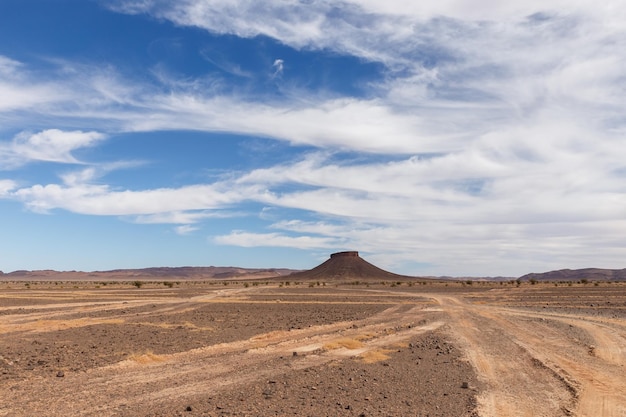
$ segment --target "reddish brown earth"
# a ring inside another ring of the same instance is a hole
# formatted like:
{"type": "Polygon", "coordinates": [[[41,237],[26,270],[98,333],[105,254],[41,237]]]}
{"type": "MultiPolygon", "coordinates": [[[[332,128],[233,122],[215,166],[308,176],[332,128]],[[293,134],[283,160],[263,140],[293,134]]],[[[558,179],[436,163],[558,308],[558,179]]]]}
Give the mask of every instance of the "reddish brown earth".
{"type": "Polygon", "coordinates": [[[0,416],[431,416],[626,416],[626,286],[622,284],[563,285],[431,283],[343,284],[287,283],[183,283],[172,288],[152,282],[135,289],[131,284],[0,282],[0,416]]]}

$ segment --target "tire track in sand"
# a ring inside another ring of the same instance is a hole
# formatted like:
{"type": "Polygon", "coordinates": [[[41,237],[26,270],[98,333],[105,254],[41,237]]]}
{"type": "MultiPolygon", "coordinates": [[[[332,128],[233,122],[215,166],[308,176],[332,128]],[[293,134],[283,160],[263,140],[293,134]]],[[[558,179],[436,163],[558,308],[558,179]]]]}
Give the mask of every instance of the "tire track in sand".
{"type": "Polygon", "coordinates": [[[444,323],[433,320],[441,314],[425,311],[419,306],[398,305],[363,320],[328,324],[290,331],[275,331],[246,340],[214,345],[169,355],[147,355],[126,360],[116,364],[80,373],[66,375],[64,379],[48,378],[27,381],[0,390],[6,404],[21,404],[21,410],[3,408],[0,403],[0,416],[17,417],[39,415],[89,416],[112,415],[132,415],[143,407],[215,392],[233,385],[269,378],[298,369],[303,369],[350,356],[357,356],[386,347],[439,327],[444,323]],[[347,338],[361,341],[357,349],[341,348],[325,348],[337,340],[347,338]]]}
{"type": "Polygon", "coordinates": [[[626,417],[626,366],[624,326],[598,323],[596,319],[582,316],[545,314],[507,308],[470,304],[459,298],[433,295],[450,317],[450,324],[454,332],[465,347],[467,355],[486,385],[486,390],[479,395],[479,411],[483,417],[524,416],[553,416],[574,415],[580,417],[626,417]],[[595,341],[593,348],[575,342],[567,334],[551,325],[551,319],[585,330],[595,341]]]}

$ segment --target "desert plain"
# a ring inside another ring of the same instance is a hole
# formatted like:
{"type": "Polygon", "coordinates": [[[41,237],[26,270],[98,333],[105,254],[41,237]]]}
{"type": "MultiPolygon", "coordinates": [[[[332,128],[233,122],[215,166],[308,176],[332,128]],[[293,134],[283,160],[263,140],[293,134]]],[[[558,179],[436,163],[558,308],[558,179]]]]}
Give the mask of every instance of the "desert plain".
{"type": "Polygon", "coordinates": [[[455,416],[535,416],[626,417],[626,283],[436,282],[289,281],[289,276],[273,281],[53,282],[0,281],[0,416],[455,416]]]}

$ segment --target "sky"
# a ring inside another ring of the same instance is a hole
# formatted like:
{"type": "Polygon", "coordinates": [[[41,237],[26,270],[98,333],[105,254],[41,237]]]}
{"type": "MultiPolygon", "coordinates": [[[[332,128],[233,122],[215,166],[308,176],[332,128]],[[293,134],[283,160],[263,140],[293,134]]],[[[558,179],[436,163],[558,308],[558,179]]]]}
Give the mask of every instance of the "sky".
{"type": "Polygon", "coordinates": [[[312,268],[339,250],[358,250],[365,259],[392,272],[418,276],[515,276],[564,268],[626,268],[626,2],[614,0],[469,1],[329,0],[1,0],[0,5],[0,267],[2,271],[46,269],[87,271],[158,266],[216,266],[312,268]]]}

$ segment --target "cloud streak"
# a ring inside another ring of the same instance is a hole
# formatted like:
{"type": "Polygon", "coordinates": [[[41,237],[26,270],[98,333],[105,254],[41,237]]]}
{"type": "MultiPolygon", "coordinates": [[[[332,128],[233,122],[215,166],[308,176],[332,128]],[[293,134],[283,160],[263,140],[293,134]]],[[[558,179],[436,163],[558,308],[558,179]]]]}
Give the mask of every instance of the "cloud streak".
{"type": "Polygon", "coordinates": [[[336,247],[342,243],[341,240],[330,237],[308,236],[289,236],[279,233],[252,233],[240,231],[234,231],[227,235],[221,235],[213,238],[213,242],[224,245],[231,245],[245,247],[281,247],[303,249],[307,250],[324,248],[325,249],[336,247]]]}
{"type": "Polygon", "coordinates": [[[98,132],[68,131],[64,131],[56,129],[49,129],[37,133],[23,132],[17,135],[9,143],[4,143],[0,142],[0,166],[4,169],[11,169],[22,165],[32,161],[40,161],[73,164],[80,164],[81,162],[73,156],[72,152],[78,149],[94,146],[106,136],[98,132]]]}
{"type": "Polygon", "coordinates": [[[593,235],[593,246],[608,248],[604,254],[595,256],[596,262],[608,262],[612,252],[622,253],[624,226],[622,209],[626,204],[626,193],[622,174],[615,174],[611,164],[603,165],[612,159],[618,166],[621,153],[618,148],[608,148],[605,155],[583,152],[545,161],[540,158],[518,158],[490,161],[490,148],[485,148],[486,155],[474,155],[473,159],[463,154],[451,154],[425,159],[412,158],[382,163],[332,163],[332,155],[308,154],[302,161],[253,171],[225,181],[177,188],[134,191],[117,191],[105,186],[74,182],[64,185],[37,186],[15,189],[15,184],[6,182],[4,195],[22,201],[36,211],[62,209],[84,214],[135,216],[138,223],[165,223],[178,224],[176,231],[182,234],[194,231],[198,222],[224,215],[239,204],[252,203],[308,213],[328,220],[321,222],[286,220],[275,223],[271,227],[288,233],[263,233],[240,230],[214,238],[214,243],[247,247],[259,246],[333,249],[357,246],[365,252],[388,254],[397,262],[417,261],[438,266],[430,269],[439,273],[463,274],[463,268],[494,271],[522,270],[529,262],[550,265],[554,257],[573,263],[589,262],[588,245],[593,235]],[[282,186],[298,184],[287,192],[282,186]],[[584,171],[571,171],[572,163],[579,168],[584,171]],[[458,259],[462,259],[462,265],[455,269],[458,259]]]}

